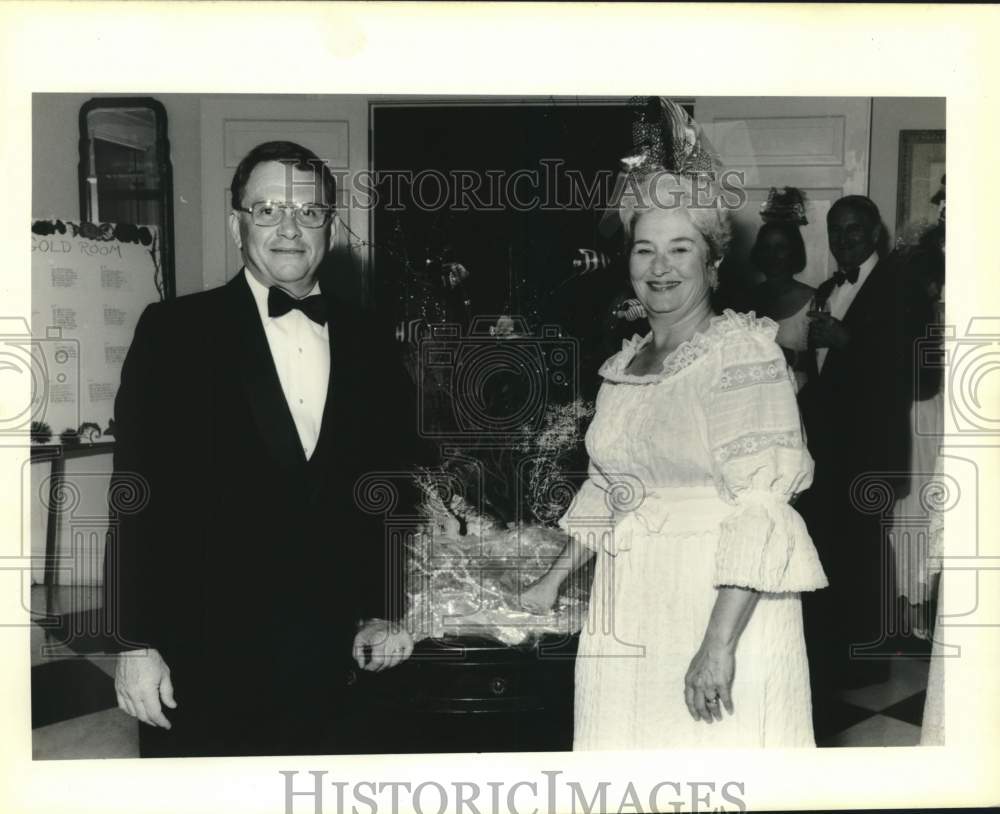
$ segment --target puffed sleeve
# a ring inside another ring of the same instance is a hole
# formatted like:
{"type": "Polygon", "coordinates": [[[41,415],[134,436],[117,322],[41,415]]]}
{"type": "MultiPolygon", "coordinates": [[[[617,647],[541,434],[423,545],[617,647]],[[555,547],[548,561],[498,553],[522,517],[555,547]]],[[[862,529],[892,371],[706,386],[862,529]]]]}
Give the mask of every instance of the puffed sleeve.
{"type": "Polygon", "coordinates": [[[794,384],[779,346],[774,341],[777,326],[772,321],[740,316],[745,322],[724,337],[717,355],[713,378],[706,399],[706,420],[716,483],[722,498],[735,507],[723,523],[716,553],[714,585],[743,587],[769,592],[798,592],[826,587],[827,581],[814,546],[800,515],[788,503],[812,483],[813,461],[806,448],[797,407],[794,384]]]}
{"type": "Polygon", "coordinates": [[[603,535],[610,532],[613,525],[613,506],[614,496],[611,484],[591,460],[588,466],[588,477],[576,494],[569,508],[558,522],[558,526],[588,548],[596,551],[601,548],[603,535]]]}

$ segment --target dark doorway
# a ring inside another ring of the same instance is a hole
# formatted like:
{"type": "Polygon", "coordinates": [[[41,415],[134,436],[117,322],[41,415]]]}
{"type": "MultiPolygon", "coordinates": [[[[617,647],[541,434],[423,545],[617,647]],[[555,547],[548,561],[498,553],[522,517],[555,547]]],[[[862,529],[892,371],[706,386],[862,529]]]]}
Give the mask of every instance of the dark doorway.
{"type": "Polygon", "coordinates": [[[615,219],[600,220],[613,191],[621,158],[631,152],[635,107],[624,98],[619,102],[570,104],[550,101],[515,104],[396,105],[376,106],[373,111],[373,168],[378,179],[379,203],[372,218],[375,249],[374,298],[378,311],[399,321],[417,318],[470,324],[476,316],[510,314],[523,317],[532,334],[552,325],[579,342],[583,395],[592,395],[598,366],[620,343],[619,333],[632,334],[635,324],[623,325],[611,316],[613,302],[627,295],[627,277],[621,256],[622,236],[615,219]],[[470,273],[456,288],[441,279],[440,269],[448,262],[460,262],[470,273]],[[592,262],[603,253],[609,265],[587,271],[582,268],[588,255],[592,262]]]}

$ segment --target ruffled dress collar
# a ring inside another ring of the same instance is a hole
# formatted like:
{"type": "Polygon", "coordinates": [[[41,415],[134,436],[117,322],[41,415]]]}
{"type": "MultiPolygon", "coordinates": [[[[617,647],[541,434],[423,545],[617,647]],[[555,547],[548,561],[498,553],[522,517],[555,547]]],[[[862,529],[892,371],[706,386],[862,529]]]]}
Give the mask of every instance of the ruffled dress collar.
{"type": "Polygon", "coordinates": [[[630,339],[623,340],[622,349],[603,364],[599,371],[600,376],[610,382],[642,384],[655,384],[687,368],[725,341],[726,337],[735,331],[763,332],[772,340],[777,336],[778,324],[768,317],[758,318],[754,312],[739,313],[727,308],[723,313],[712,318],[707,329],[697,332],[665,357],[661,371],[643,375],[627,373],[626,369],[638,352],[653,339],[652,331],[641,337],[637,334],[630,339]]]}

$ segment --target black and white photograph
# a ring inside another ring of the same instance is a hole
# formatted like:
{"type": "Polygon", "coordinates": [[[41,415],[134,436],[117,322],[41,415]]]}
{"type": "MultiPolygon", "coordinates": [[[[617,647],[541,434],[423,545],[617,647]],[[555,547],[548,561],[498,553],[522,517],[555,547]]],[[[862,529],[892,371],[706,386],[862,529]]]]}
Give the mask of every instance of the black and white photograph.
{"type": "MultiPolygon", "coordinates": [[[[610,92],[593,80],[572,93],[556,80],[524,90],[413,89],[386,76],[362,85],[316,81],[328,61],[362,64],[376,24],[332,3],[348,22],[327,54],[251,51],[287,81],[228,88],[184,65],[186,85],[100,71],[85,82],[18,84],[31,245],[19,267],[29,305],[5,313],[3,450],[11,460],[12,585],[21,636],[17,756],[32,777],[95,766],[102,777],[180,776],[214,767],[254,785],[215,808],[272,811],[639,811],[865,807],[821,766],[839,763],[864,778],[959,756],[997,722],[992,700],[977,715],[951,701],[990,692],[992,677],[970,668],[996,652],[996,556],[987,528],[996,473],[996,303],[963,268],[983,267],[965,113],[971,104],[947,83],[848,85],[740,81],[730,93],[716,80],[625,70],[610,92]],[[445,755],[469,768],[453,778],[445,755]]],[[[881,802],[932,788],[956,804],[983,803],[974,780],[949,799],[942,778],[919,769],[881,802]]],[[[285,4],[284,14],[318,22],[322,4],[285,4]]],[[[169,810],[188,809],[181,782],[169,810]]],[[[41,811],[22,794],[12,810],[41,811]]]]}

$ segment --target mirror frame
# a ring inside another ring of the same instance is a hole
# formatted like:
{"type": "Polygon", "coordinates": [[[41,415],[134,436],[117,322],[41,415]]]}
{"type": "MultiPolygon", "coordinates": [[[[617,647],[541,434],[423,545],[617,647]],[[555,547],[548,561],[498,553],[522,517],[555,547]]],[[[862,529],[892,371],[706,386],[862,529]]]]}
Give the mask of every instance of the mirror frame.
{"type": "Polygon", "coordinates": [[[160,232],[160,255],[163,298],[168,299],[175,297],[173,198],[172,167],[170,157],[170,147],[167,135],[167,113],[162,103],[151,97],[94,97],[81,106],[79,117],[79,158],[78,171],[81,221],[87,222],[92,221],[89,184],[91,141],[87,115],[94,111],[104,109],[143,109],[152,111],[155,122],[155,136],[156,164],[160,179],[158,200],[162,214],[159,223],[143,225],[156,225],[160,232]]]}

